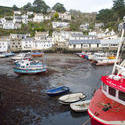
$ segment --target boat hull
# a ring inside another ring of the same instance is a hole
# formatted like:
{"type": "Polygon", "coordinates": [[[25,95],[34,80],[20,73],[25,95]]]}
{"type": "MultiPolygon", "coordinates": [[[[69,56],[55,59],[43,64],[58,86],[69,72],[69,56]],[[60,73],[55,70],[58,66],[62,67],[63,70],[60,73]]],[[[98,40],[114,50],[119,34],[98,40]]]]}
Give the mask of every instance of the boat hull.
{"type": "Polygon", "coordinates": [[[68,93],[69,91],[69,87],[62,86],[64,87],[60,87],[53,89],[47,90],[46,93],[48,96],[56,96],[68,93]]]}
{"type": "Polygon", "coordinates": [[[44,72],[45,72],[48,70],[45,68],[38,70],[29,70],[23,69],[25,70],[15,68],[13,69],[15,73],[20,74],[38,74],[44,72]]]}

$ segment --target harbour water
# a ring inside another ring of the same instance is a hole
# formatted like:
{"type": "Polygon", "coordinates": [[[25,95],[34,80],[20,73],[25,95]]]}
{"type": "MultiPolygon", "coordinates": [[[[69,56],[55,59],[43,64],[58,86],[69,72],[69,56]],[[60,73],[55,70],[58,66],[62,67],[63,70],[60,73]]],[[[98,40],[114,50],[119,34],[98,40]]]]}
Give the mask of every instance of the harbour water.
{"type": "MultiPolygon", "coordinates": [[[[37,75],[22,75],[20,76],[14,73],[12,69],[13,65],[9,58],[0,58],[0,92],[2,93],[1,97],[0,124],[9,125],[51,125],[82,125],[89,117],[87,113],[76,113],[70,110],[69,106],[65,106],[58,103],[58,97],[49,97],[44,93],[46,89],[63,85],[70,87],[71,93],[76,92],[82,92],[86,94],[88,100],[92,97],[94,89],[101,84],[100,80],[99,80],[101,76],[106,74],[111,73],[112,66],[99,66],[101,67],[93,66],[89,61],[80,58],[75,55],[69,54],[46,54],[45,57],[44,62],[46,62],[49,70],[45,73],[37,75]]],[[[87,124],[90,125],[90,123],[87,124]]]]}

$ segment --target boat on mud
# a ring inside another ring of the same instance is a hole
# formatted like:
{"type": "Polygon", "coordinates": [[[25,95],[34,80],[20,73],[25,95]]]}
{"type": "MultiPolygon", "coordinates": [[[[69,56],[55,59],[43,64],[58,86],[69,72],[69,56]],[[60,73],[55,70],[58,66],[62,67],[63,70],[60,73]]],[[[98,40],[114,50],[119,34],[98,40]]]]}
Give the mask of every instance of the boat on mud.
{"type": "Polygon", "coordinates": [[[22,60],[18,62],[17,61],[14,68],[13,69],[15,73],[20,74],[36,74],[44,72],[48,71],[47,70],[47,69],[46,65],[41,62],[37,61],[23,60],[22,60]]]}
{"type": "Polygon", "coordinates": [[[42,52],[32,52],[31,55],[33,57],[43,57],[44,53],[42,52]]]}
{"type": "Polygon", "coordinates": [[[68,93],[70,89],[68,89],[70,88],[65,86],[61,86],[59,87],[47,90],[45,93],[49,96],[55,96],[64,94],[68,93]]]}
{"type": "Polygon", "coordinates": [[[78,112],[83,112],[87,111],[89,106],[90,100],[84,100],[82,101],[81,101],[73,103],[70,104],[70,107],[73,111],[78,112]]]}
{"type": "Polygon", "coordinates": [[[85,99],[86,95],[85,97],[85,94],[81,93],[72,93],[74,94],[69,94],[62,96],[58,99],[59,101],[59,103],[68,105],[72,103],[77,102],[81,100],[85,99]]]}

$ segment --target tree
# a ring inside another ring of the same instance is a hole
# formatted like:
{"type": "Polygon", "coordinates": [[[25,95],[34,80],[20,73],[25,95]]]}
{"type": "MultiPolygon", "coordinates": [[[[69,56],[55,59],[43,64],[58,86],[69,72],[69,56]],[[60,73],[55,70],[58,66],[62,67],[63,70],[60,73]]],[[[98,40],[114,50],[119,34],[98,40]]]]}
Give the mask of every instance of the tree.
{"type": "Polygon", "coordinates": [[[34,12],[39,13],[41,12],[45,14],[46,12],[47,14],[47,11],[50,7],[47,5],[46,4],[43,0],[35,0],[33,4],[34,6],[34,12]]]}
{"type": "Polygon", "coordinates": [[[57,11],[58,12],[62,12],[62,13],[66,11],[66,10],[63,4],[59,3],[57,3],[53,6],[53,10],[57,11]]]}
{"type": "Polygon", "coordinates": [[[16,5],[12,5],[14,6],[12,7],[14,11],[20,10],[19,9],[16,5]]]}
{"type": "Polygon", "coordinates": [[[53,17],[55,18],[53,19],[58,19],[59,17],[59,16],[58,12],[56,12],[53,17]]]}
{"type": "Polygon", "coordinates": [[[112,9],[114,10],[114,14],[117,16],[117,20],[119,23],[119,20],[123,18],[125,10],[125,4],[124,0],[113,0],[113,8],[112,9]]]}
{"type": "Polygon", "coordinates": [[[32,9],[33,8],[31,3],[29,1],[27,4],[23,6],[23,10],[27,11],[31,11],[32,9]]]}
{"type": "Polygon", "coordinates": [[[106,24],[111,21],[114,21],[113,17],[114,18],[113,16],[114,14],[112,10],[113,9],[103,9],[101,10],[100,10],[96,17],[96,18],[98,22],[102,22],[106,24]]]}

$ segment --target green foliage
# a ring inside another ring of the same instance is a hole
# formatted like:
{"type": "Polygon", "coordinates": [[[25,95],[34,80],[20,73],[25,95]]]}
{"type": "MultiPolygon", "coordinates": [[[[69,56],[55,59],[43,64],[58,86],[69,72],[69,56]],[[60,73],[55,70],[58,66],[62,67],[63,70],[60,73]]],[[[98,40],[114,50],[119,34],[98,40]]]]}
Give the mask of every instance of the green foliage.
{"type": "Polygon", "coordinates": [[[59,3],[57,3],[53,6],[53,10],[57,11],[58,12],[62,12],[62,13],[66,11],[66,10],[63,4],[59,3]]]}
{"type": "Polygon", "coordinates": [[[13,15],[13,11],[12,8],[8,7],[4,7],[0,6],[0,17],[8,16],[12,16],[13,15]]]}
{"type": "Polygon", "coordinates": [[[117,31],[117,27],[120,22],[123,18],[124,15],[125,17],[125,12],[124,14],[125,10],[125,4],[124,0],[113,0],[113,7],[110,9],[104,9],[100,10],[96,17],[98,23],[99,22],[103,22],[105,25],[104,29],[105,28],[114,29],[116,31],[117,31]]]}
{"type": "Polygon", "coordinates": [[[19,9],[16,5],[12,5],[14,6],[12,7],[14,11],[18,11],[19,9]]]}
{"type": "Polygon", "coordinates": [[[59,16],[58,12],[56,12],[53,17],[55,18],[53,19],[58,19],[59,17],[59,16]]]}
{"type": "Polygon", "coordinates": [[[33,9],[32,5],[29,1],[27,4],[23,6],[23,10],[26,11],[32,11],[33,9]]]}
{"type": "Polygon", "coordinates": [[[46,12],[47,14],[47,11],[50,7],[42,0],[35,0],[33,4],[34,6],[33,7],[33,11],[37,13],[40,13],[41,12],[45,14],[46,12]]]}

